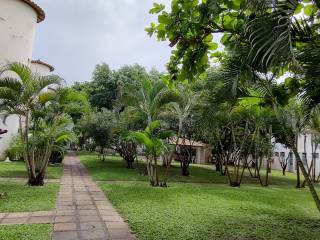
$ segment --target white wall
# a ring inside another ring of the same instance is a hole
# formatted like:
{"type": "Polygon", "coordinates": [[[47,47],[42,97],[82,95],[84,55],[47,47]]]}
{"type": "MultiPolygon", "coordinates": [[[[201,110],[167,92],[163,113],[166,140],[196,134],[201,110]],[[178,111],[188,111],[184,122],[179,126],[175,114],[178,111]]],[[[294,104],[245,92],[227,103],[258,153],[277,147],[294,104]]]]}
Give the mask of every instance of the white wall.
{"type": "MultiPolygon", "coordinates": [[[[311,134],[307,134],[306,142],[306,146],[307,160],[309,166],[310,166],[312,159],[311,134]]],[[[287,148],[283,145],[276,142],[274,152],[278,152],[279,153],[284,152],[285,153],[285,157],[287,157],[291,151],[291,150],[287,148]]],[[[302,157],[302,153],[304,153],[305,152],[304,147],[304,135],[300,135],[299,139],[298,140],[298,151],[300,155],[301,159],[302,157]]],[[[287,171],[294,172],[296,171],[296,161],[294,155],[293,156],[292,161],[288,161],[287,171]]],[[[274,164],[271,166],[275,169],[281,169],[278,158],[276,156],[275,159],[274,164]]],[[[318,176],[320,172],[320,158],[316,159],[316,175],[318,176]]],[[[320,150],[319,146],[316,151],[320,156],[320,150]]]]}
{"type": "Polygon", "coordinates": [[[48,66],[38,63],[36,63],[32,62],[30,66],[32,71],[33,72],[41,76],[47,76],[51,74],[51,70],[48,66]]]}
{"type": "MultiPolygon", "coordinates": [[[[20,0],[0,0],[0,67],[10,62],[21,62],[28,65],[32,57],[33,45],[36,31],[37,19],[37,13],[32,7],[20,0]]],[[[7,129],[9,132],[0,138],[0,158],[3,157],[4,150],[9,146],[12,136],[16,134],[18,129],[18,117],[12,116],[6,120],[8,121],[5,126],[0,120],[0,129],[7,129]]]]}
{"type": "Polygon", "coordinates": [[[33,45],[36,31],[37,19],[37,14],[35,10],[30,6],[20,0],[0,0],[0,30],[1,34],[0,41],[0,65],[6,64],[9,61],[15,61],[22,62],[26,64],[31,60],[33,49],[33,45]]]}

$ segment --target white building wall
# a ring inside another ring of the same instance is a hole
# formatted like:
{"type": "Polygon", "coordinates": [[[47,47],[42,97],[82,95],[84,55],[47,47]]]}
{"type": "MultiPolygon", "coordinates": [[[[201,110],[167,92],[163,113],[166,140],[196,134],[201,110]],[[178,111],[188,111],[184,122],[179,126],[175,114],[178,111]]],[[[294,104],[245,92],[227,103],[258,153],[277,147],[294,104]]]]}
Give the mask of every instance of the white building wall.
{"type": "MultiPolygon", "coordinates": [[[[33,45],[36,31],[37,19],[37,13],[32,7],[20,0],[0,0],[0,67],[7,64],[9,62],[20,62],[25,64],[29,64],[31,57],[32,59],[33,45]]],[[[12,138],[18,131],[18,117],[12,116],[7,119],[5,126],[0,120],[0,128],[9,130],[7,134],[1,136],[0,143],[0,158],[4,158],[3,153],[8,147],[12,138]]]]}
{"type": "MultiPolygon", "coordinates": [[[[308,165],[309,166],[311,165],[312,157],[312,152],[311,135],[307,133],[306,138],[306,150],[305,152],[304,145],[304,139],[305,139],[304,135],[300,135],[298,139],[298,151],[300,155],[301,159],[303,157],[303,153],[306,152],[307,159],[308,165]]],[[[279,143],[276,143],[274,149],[275,155],[278,154],[284,153],[285,154],[285,158],[287,158],[291,151],[291,150],[287,148],[283,145],[279,143]]],[[[292,158],[289,158],[287,169],[287,171],[294,172],[296,172],[296,160],[293,153],[292,154],[292,158]]],[[[274,163],[272,164],[272,168],[281,170],[282,169],[278,157],[274,156],[274,163]]],[[[316,158],[316,175],[318,176],[320,172],[320,157],[316,158]]],[[[315,153],[319,153],[317,154],[320,155],[320,147],[319,145],[315,153]]]]}
{"type": "Polygon", "coordinates": [[[38,63],[36,63],[32,62],[30,67],[31,67],[32,72],[33,72],[41,76],[47,76],[51,74],[51,70],[48,66],[38,63]]]}
{"type": "Polygon", "coordinates": [[[24,2],[20,0],[0,0],[0,30],[1,34],[0,41],[0,65],[6,64],[9,62],[16,61],[28,64],[32,56],[34,40],[36,31],[37,19],[37,14],[35,10],[24,2]]]}

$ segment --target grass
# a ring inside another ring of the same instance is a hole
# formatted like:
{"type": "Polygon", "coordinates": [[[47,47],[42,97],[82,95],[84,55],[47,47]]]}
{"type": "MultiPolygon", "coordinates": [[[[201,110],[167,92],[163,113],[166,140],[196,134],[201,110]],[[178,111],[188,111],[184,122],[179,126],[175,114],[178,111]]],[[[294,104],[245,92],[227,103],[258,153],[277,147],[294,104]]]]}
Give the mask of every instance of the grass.
{"type": "MultiPolygon", "coordinates": [[[[0,177],[7,178],[27,178],[27,176],[26,167],[24,162],[9,162],[11,163],[0,162],[0,177]]],[[[53,166],[49,165],[47,170],[46,177],[48,179],[57,179],[61,178],[63,171],[62,165],[57,165],[53,166]]]]}
{"type": "Polygon", "coordinates": [[[173,168],[170,175],[168,188],[153,188],[149,186],[146,177],[140,175],[134,170],[125,169],[125,163],[118,157],[108,157],[106,162],[99,161],[96,155],[80,155],[79,157],[92,175],[95,180],[103,181],[100,185],[113,203],[123,216],[128,219],[131,227],[137,234],[139,240],[153,240],[170,239],[175,240],[194,239],[198,240],[213,239],[219,239],[223,240],[232,239],[245,240],[276,239],[304,239],[313,240],[320,239],[320,215],[317,210],[308,189],[295,189],[295,175],[289,173],[284,178],[280,171],[272,171],[270,181],[272,185],[266,188],[259,185],[256,179],[251,179],[247,174],[241,188],[231,188],[226,184],[226,178],[216,173],[211,166],[203,166],[195,165],[191,166],[191,177],[180,177],[180,168],[173,168]]]}
{"type": "Polygon", "coordinates": [[[128,219],[131,226],[140,240],[191,239],[226,239],[268,239],[272,240],[281,239],[302,239],[315,240],[320,238],[320,216],[307,190],[298,190],[281,187],[264,188],[257,186],[243,186],[239,188],[231,188],[225,185],[173,183],[168,189],[150,187],[147,183],[141,182],[113,183],[100,183],[100,185],[118,210],[128,219]]]}
{"type": "MultiPolygon", "coordinates": [[[[138,170],[126,169],[126,163],[119,156],[108,156],[105,162],[100,161],[96,154],[80,153],[78,157],[89,171],[94,180],[99,181],[148,181],[147,177],[140,174],[138,174],[138,170]]],[[[178,182],[201,183],[208,183],[227,184],[227,178],[214,171],[213,166],[192,164],[190,166],[190,176],[186,177],[182,176],[179,164],[176,163],[171,167],[169,177],[169,182],[178,182]]],[[[270,185],[288,185],[295,186],[295,174],[291,173],[287,173],[286,176],[282,176],[282,171],[273,170],[269,177],[269,181],[270,185]]],[[[249,173],[247,170],[242,184],[257,184],[259,180],[249,177],[249,173]]],[[[140,164],[140,169],[144,168],[143,161],[140,164]]],[[[163,173],[164,169],[160,167],[160,172],[163,173]]],[[[264,170],[261,174],[263,178],[265,174],[264,170]]]]}
{"type": "Polygon", "coordinates": [[[49,224],[36,224],[38,225],[32,224],[34,225],[21,225],[1,226],[0,229],[0,240],[31,240],[29,239],[36,240],[50,240],[51,238],[51,234],[53,229],[53,225],[49,224]]]}
{"type": "MultiPolygon", "coordinates": [[[[4,197],[0,198],[0,212],[19,212],[42,211],[50,210],[54,209],[59,186],[58,184],[47,184],[43,187],[29,187],[22,183],[6,182],[0,182],[0,192],[5,192],[6,194],[4,197]]],[[[3,227],[1,225],[0,229],[3,227]]]]}

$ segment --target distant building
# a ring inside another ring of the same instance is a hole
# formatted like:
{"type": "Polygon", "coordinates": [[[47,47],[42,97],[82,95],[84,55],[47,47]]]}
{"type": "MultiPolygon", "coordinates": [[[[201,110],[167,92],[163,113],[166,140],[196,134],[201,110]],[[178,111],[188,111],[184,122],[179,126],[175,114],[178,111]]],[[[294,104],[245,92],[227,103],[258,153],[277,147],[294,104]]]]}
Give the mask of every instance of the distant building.
{"type": "MultiPolygon", "coordinates": [[[[178,143],[178,152],[182,150],[183,149],[182,147],[187,148],[185,149],[191,150],[192,158],[192,163],[201,164],[209,164],[211,159],[211,150],[208,144],[207,144],[200,142],[194,141],[187,139],[179,138],[178,143]]],[[[176,138],[172,138],[169,140],[169,144],[174,145],[178,142],[176,138]]],[[[177,155],[174,158],[179,161],[179,159],[177,155]]]]}
{"type": "MultiPolygon", "coordinates": [[[[51,66],[41,61],[32,61],[32,56],[37,24],[41,22],[45,19],[45,12],[34,2],[30,0],[0,0],[0,67],[2,67],[10,62],[19,62],[30,66],[32,70],[40,74],[47,75],[54,69],[51,66]]],[[[18,117],[14,116],[10,116],[7,120],[6,126],[0,120],[0,129],[7,129],[8,133],[1,136],[0,145],[0,157],[3,158],[3,154],[10,144],[12,138],[18,131],[18,117]]]]}
{"type": "Polygon", "coordinates": [[[39,59],[37,60],[32,60],[31,63],[31,69],[33,72],[38,74],[42,76],[46,76],[51,74],[54,70],[54,67],[49,64],[44,62],[39,59]]]}
{"type": "MultiPolygon", "coordinates": [[[[272,168],[281,170],[282,169],[279,161],[280,158],[288,158],[288,160],[287,171],[292,172],[296,172],[296,159],[294,155],[291,150],[282,144],[278,143],[274,143],[274,160],[272,164],[272,168]]],[[[298,139],[298,151],[303,162],[306,167],[311,165],[312,159],[312,148],[311,135],[307,133],[306,138],[306,143],[305,141],[305,137],[304,135],[300,135],[298,139]]],[[[318,176],[320,172],[320,161],[319,157],[320,151],[319,146],[318,148],[314,150],[314,155],[316,166],[316,176],[318,176]]]]}

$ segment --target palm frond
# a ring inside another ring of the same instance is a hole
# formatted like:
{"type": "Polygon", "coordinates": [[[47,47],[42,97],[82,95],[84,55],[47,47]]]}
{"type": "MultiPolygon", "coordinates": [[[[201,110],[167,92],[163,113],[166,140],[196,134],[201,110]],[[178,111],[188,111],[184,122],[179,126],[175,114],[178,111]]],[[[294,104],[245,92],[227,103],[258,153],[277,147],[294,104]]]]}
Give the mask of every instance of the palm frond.
{"type": "Polygon", "coordinates": [[[153,144],[152,141],[145,133],[141,132],[131,132],[129,135],[135,142],[146,147],[147,149],[151,149],[153,148],[153,144]]]}
{"type": "Polygon", "coordinates": [[[52,85],[58,85],[60,84],[62,80],[59,76],[55,75],[50,75],[48,76],[40,76],[37,80],[40,91],[41,90],[52,85]]]}
{"type": "Polygon", "coordinates": [[[13,102],[18,100],[18,96],[19,97],[15,91],[11,89],[7,88],[0,88],[0,100],[9,101],[13,102]]]}
{"type": "Polygon", "coordinates": [[[49,102],[50,101],[54,100],[57,96],[57,93],[53,91],[49,91],[41,93],[40,93],[38,97],[38,102],[42,105],[43,105],[49,102]]]}
{"type": "Polygon", "coordinates": [[[2,77],[4,78],[0,78],[0,88],[7,88],[12,90],[16,92],[18,93],[16,94],[20,94],[21,90],[22,92],[23,87],[21,83],[17,79],[9,77],[2,77]]]}
{"type": "Polygon", "coordinates": [[[10,71],[16,74],[25,86],[26,85],[30,85],[30,83],[32,76],[32,72],[30,68],[26,65],[22,63],[14,62],[9,64],[3,68],[3,72],[10,71]]]}

